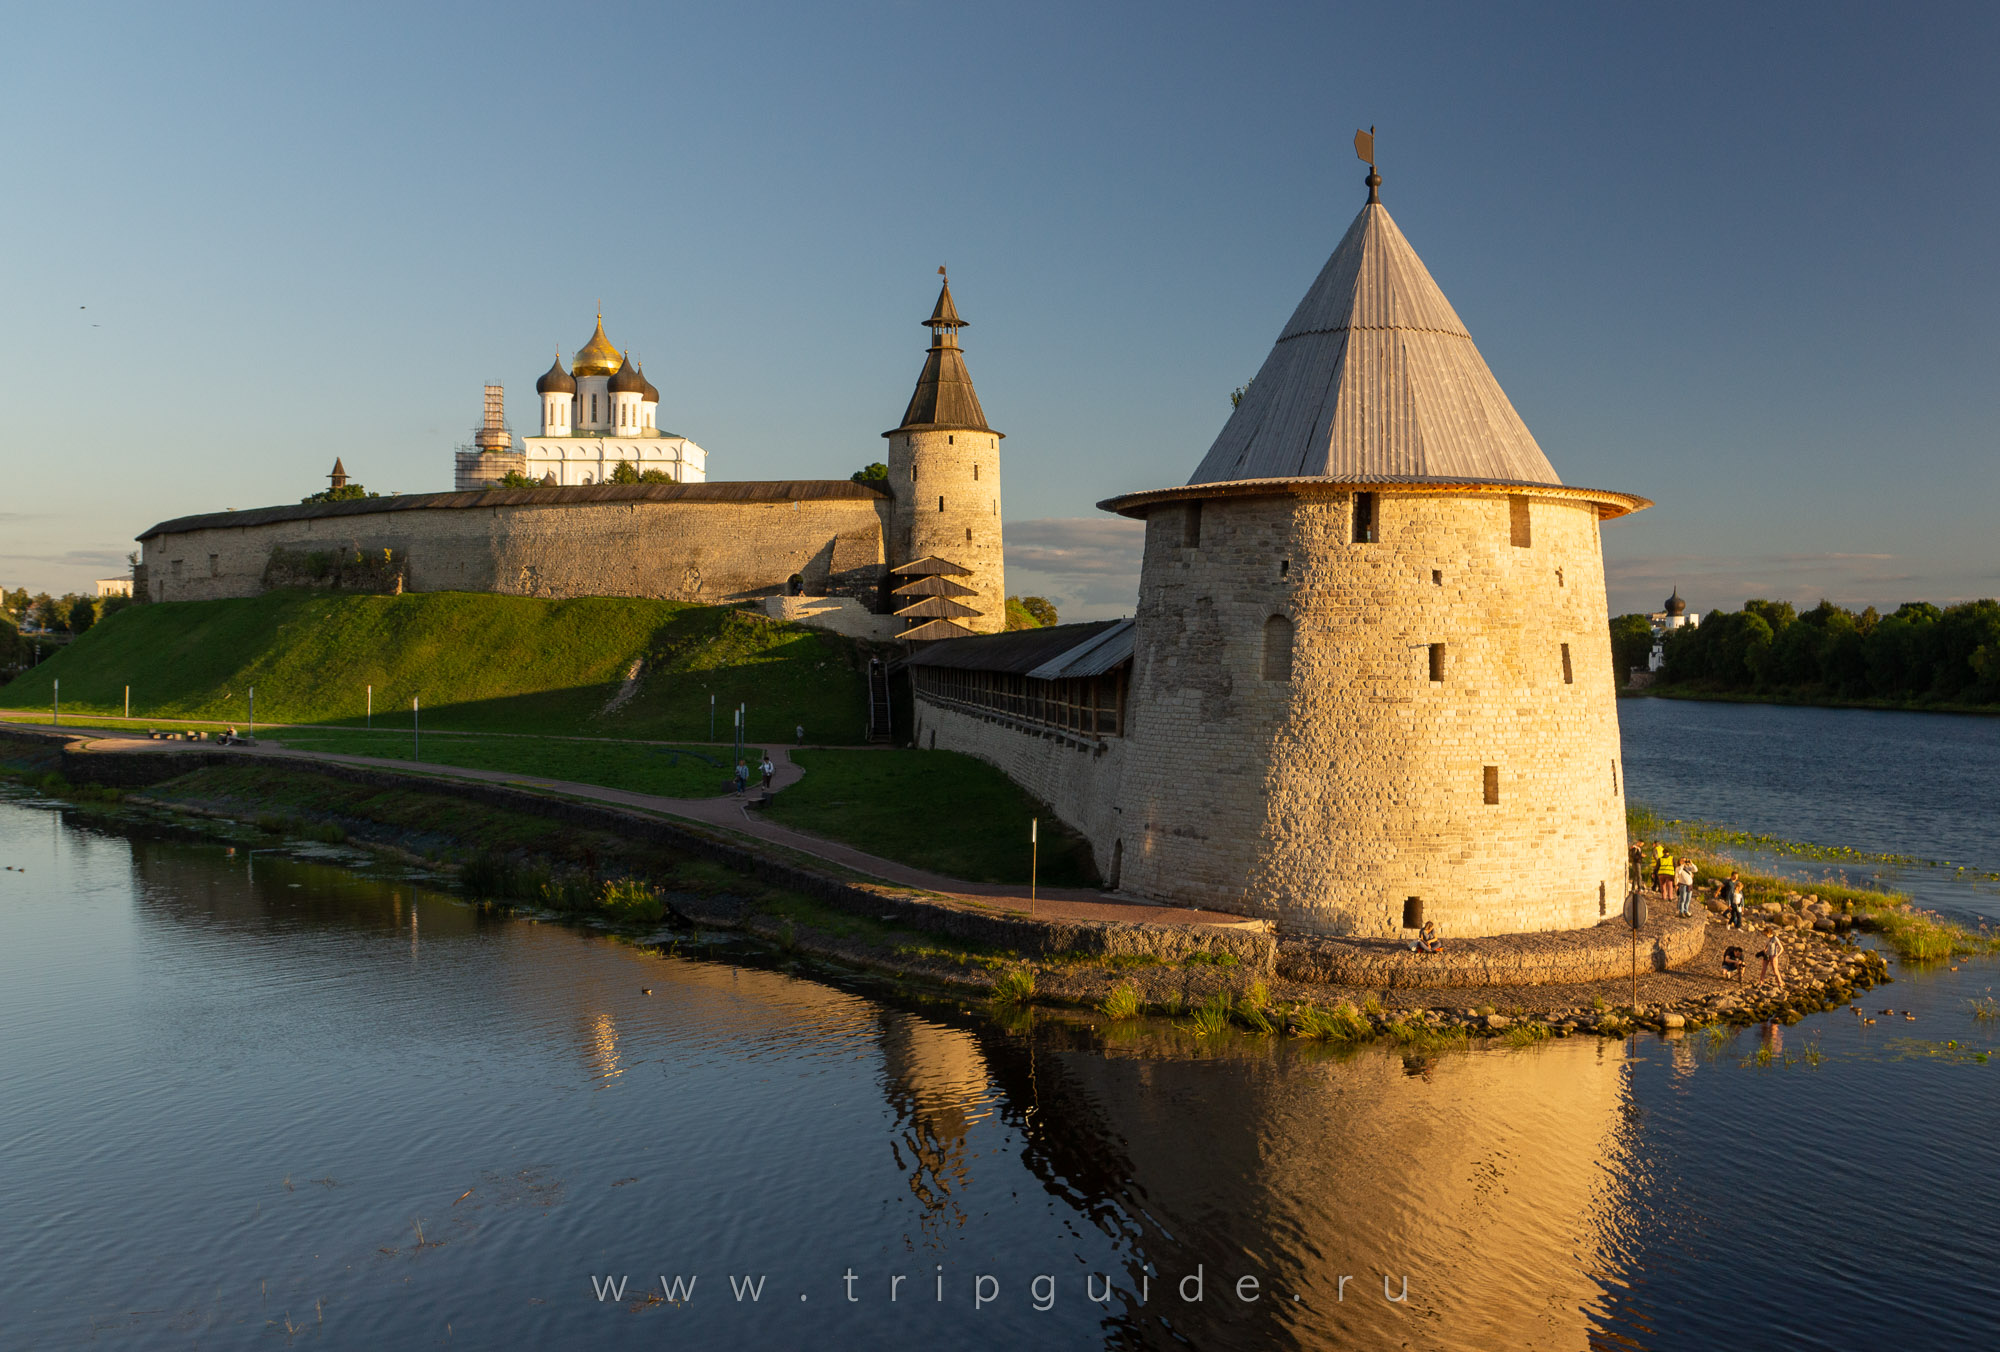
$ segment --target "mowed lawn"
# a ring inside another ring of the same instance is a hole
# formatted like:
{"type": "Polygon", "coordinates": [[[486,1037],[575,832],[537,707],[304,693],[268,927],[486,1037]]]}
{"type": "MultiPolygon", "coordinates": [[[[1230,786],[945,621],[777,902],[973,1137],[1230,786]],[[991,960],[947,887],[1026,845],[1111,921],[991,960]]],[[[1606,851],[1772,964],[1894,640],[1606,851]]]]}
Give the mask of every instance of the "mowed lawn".
{"type": "MultiPolygon", "coordinates": [[[[485,736],[441,733],[421,735],[420,747],[414,747],[405,712],[402,730],[283,729],[261,738],[292,749],[360,755],[419,762],[553,778],[670,797],[709,797],[728,792],[734,764],[729,747],[692,747],[525,736],[485,736]]],[[[763,753],[754,746],[745,750],[752,771],[763,753]]]]}
{"type": "Polygon", "coordinates": [[[1017,785],[987,763],[957,752],[904,750],[857,751],[824,750],[794,751],[791,759],[806,772],[799,782],[775,796],[766,812],[774,821],[851,845],[883,857],[969,881],[1026,885],[1030,876],[1030,821],[1039,817],[1040,853],[1039,882],[1050,886],[1083,887],[1100,885],[1087,843],[1017,785]]]}

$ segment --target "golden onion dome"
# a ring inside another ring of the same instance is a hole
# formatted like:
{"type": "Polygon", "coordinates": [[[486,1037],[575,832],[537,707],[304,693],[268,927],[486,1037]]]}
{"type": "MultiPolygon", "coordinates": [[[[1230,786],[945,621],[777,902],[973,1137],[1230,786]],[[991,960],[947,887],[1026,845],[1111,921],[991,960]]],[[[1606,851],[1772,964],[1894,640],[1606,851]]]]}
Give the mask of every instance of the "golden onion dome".
{"type": "Polygon", "coordinates": [[[605,337],[600,313],[594,334],[588,343],[577,352],[572,364],[572,374],[578,377],[591,376],[608,376],[618,370],[623,360],[622,354],[605,337]]]}

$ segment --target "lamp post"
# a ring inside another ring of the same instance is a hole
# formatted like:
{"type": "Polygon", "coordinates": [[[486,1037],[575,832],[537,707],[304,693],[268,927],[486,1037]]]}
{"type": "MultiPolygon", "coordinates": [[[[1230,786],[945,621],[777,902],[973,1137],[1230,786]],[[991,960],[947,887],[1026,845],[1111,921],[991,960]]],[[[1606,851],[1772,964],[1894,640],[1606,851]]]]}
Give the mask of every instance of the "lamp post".
{"type": "Polygon", "coordinates": [[[59,726],[59,678],[52,678],[52,726],[59,726]]]}
{"type": "Polygon", "coordinates": [[[710,735],[708,740],[712,745],[715,739],[716,696],[711,692],[710,705],[710,735]]]}
{"type": "Polygon", "coordinates": [[[413,695],[412,704],[413,760],[420,761],[420,697],[413,695]]]}
{"type": "Polygon", "coordinates": [[[248,711],[246,727],[246,733],[248,740],[254,741],[254,685],[248,688],[248,711]]]}
{"type": "Polygon", "coordinates": [[[1036,895],[1038,871],[1038,818],[1031,818],[1031,900],[1035,899],[1036,895]]]}
{"type": "Polygon", "coordinates": [[[372,730],[372,684],[367,684],[366,689],[366,713],[365,730],[372,730]]]}

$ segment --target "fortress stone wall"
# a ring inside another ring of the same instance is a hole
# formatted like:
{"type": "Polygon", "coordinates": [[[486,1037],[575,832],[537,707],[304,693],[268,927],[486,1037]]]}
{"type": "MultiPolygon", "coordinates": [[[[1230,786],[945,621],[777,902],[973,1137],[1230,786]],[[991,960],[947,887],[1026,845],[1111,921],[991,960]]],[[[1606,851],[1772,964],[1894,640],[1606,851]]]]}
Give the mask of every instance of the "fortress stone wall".
{"type": "Polygon", "coordinates": [[[265,590],[273,552],[392,551],[400,560],[404,590],[462,590],[545,597],[624,596],[722,603],[789,592],[794,576],[805,593],[865,598],[873,605],[886,569],[884,518],[891,501],[871,488],[843,481],[607,486],[435,494],[206,515],[166,522],[141,537],[147,596],[155,602],[253,596],[265,590]]]}
{"type": "Polygon", "coordinates": [[[1008,719],[945,707],[918,697],[913,727],[917,747],[965,752],[991,764],[1054,810],[1057,817],[1088,840],[1100,876],[1110,886],[1120,886],[1120,837],[1119,789],[1125,773],[1126,742],[1116,737],[1099,740],[1008,719]]]}

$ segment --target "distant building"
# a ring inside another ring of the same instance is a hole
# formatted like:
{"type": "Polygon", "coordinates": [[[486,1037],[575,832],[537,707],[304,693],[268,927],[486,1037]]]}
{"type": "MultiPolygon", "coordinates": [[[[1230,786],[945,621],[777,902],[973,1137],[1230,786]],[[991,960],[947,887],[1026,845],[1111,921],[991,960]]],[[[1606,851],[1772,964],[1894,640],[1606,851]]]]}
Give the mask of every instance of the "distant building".
{"type": "Polygon", "coordinates": [[[132,593],[132,581],[129,577],[98,579],[94,581],[95,595],[99,598],[117,596],[130,597],[132,593]]]}
{"type": "Polygon", "coordinates": [[[459,490],[479,488],[515,472],[554,488],[607,483],[620,462],[630,463],[638,473],[657,472],[673,483],[699,483],[707,481],[706,451],[687,437],[660,431],[656,422],[660,395],[630,353],[621,353],[605,337],[600,313],[595,332],[566,371],[559,356],[536,383],[541,419],[541,435],[523,438],[518,450],[504,421],[501,385],[487,385],[485,419],[475,432],[473,449],[457,452],[455,486],[459,490]]]}
{"type": "Polygon", "coordinates": [[[1700,614],[1688,611],[1684,600],[1679,598],[1677,587],[1665,603],[1662,611],[1648,615],[1654,639],[1647,670],[1652,673],[1658,673],[1664,666],[1664,644],[1667,633],[1682,627],[1699,627],[1700,614]]]}

